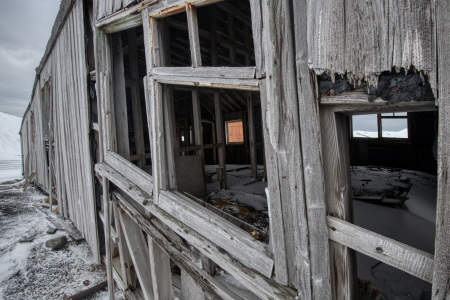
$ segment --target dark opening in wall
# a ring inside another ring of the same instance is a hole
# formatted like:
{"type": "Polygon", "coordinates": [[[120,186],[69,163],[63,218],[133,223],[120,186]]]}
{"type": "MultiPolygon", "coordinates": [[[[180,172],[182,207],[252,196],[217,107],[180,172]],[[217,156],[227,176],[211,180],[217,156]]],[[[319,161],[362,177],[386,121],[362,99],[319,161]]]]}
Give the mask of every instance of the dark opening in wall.
{"type": "Polygon", "coordinates": [[[333,77],[326,73],[317,76],[319,93],[320,97],[337,95],[347,91],[360,90],[368,94],[368,100],[372,101],[378,98],[388,101],[389,104],[401,102],[414,101],[434,101],[434,97],[428,77],[423,72],[419,72],[413,69],[408,71],[403,69],[398,72],[394,71],[381,73],[378,77],[378,83],[375,87],[363,82],[353,81],[348,74],[341,75],[336,73],[333,77]]]}
{"type": "Polygon", "coordinates": [[[185,12],[167,17],[161,20],[161,24],[163,24],[162,33],[161,37],[165,46],[165,59],[164,66],[170,66],[180,67],[185,66],[191,66],[191,59],[189,37],[186,13],[185,12]]]}
{"type": "Polygon", "coordinates": [[[207,66],[254,66],[255,64],[250,5],[248,0],[229,0],[215,4],[198,8],[197,12],[198,16],[199,33],[202,61],[202,65],[207,66]]]}
{"type": "Polygon", "coordinates": [[[252,234],[256,238],[262,241],[267,241],[269,223],[267,201],[265,193],[266,181],[265,176],[261,108],[259,93],[228,90],[198,89],[194,90],[186,87],[165,85],[163,89],[172,95],[173,115],[173,140],[176,180],[176,186],[178,190],[194,196],[193,199],[252,234]],[[241,126],[240,142],[227,143],[226,126],[238,122],[241,126]],[[200,132],[202,143],[196,134],[196,118],[201,124],[200,132]]]}
{"type": "Polygon", "coordinates": [[[112,35],[113,69],[113,91],[112,104],[114,111],[114,123],[112,127],[116,137],[116,152],[151,175],[151,162],[149,133],[143,83],[143,79],[146,74],[145,52],[142,27],[139,27],[131,29],[112,35]]]}
{"type": "MultiPolygon", "coordinates": [[[[350,132],[354,137],[350,139],[350,181],[352,193],[351,206],[353,210],[353,224],[426,252],[432,255],[434,251],[435,221],[436,215],[436,161],[434,153],[436,134],[436,112],[431,111],[423,112],[395,112],[366,115],[359,115],[358,125],[355,125],[355,115],[352,116],[353,122],[350,132]],[[366,130],[361,130],[362,126],[366,126],[366,130]]],[[[358,277],[363,286],[374,288],[386,299],[425,299],[432,289],[430,284],[371,258],[358,254],[357,259],[358,277]]],[[[381,245],[379,251],[383,251],[381,245]]]]}

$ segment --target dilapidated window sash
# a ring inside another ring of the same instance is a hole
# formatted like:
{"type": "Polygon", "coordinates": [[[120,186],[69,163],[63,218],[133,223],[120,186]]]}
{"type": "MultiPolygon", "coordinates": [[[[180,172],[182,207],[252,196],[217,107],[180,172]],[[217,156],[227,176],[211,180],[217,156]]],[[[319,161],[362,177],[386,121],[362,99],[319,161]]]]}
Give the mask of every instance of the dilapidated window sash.
{"type": "MultiPolygon", "coordinates": [[[[274,243],[269,250],[266,245],[251,238],[249,234],[180,193],[176,192],[171,192],[176,186],[172,140],[173,122],[170,117],[171,103],[170,85],[174,85],[255,91],[260,91],[261,76],[263,67],[261,51],[261,10],[259,1],[251,0],[251,5],[256,66],[252,67],[203,67],[201,60],[196,5],[205,5],[218,1],[179,1],[178,5],[160,10],[148,9],[148,14],[143,13],[148,77],[147,82],[151,116],[152,136],[152,153],[154,157],[154,195],[153,202],[163,209],[171,214],[178,214],[182,212],[187,215],[179,216],[179,220],[204,235],[217,245],[223,248],[242,263],[268,277],[272,277],[272,272],[274,261],[265,251],[281,253],[275,256],[275,262],[284,255],[284,241],[274,243]],[[164,67],[166,54],[163,50],[165,28],[159,19],[169,15],[183,11],[187,12],[191,59],[192,67],[164,67]],[[258,264],[253,258],[258,257],[258,264]]],[[[194,114],[194,130],[198,132],[200,128],[200,116],[194,114]]],[[[194,88],[193,93],[193,107],[198,107],[198,92],[194,88]]],[[[279,227],[273,223],[282,222],[281,218],[271,218],[270,228],[279,227]]],[[[272,206],[270,214],[275,217],[281,215],[275,211],[280,206],[272,206]]],[[[225,160],[219,151],[219,164],[225,164],[225,160]]],[[[277,265],[277,273],[285,267],[285,263],[277,265]]],[[[201,144],[201,140],[195,140],[196,144],[201,144]]],[[[220,144],[220,135],[217,140],[220,144]]],[[[223,133],[222,139],[226,139],[223,133]]]]}
{"type": "MultiPolygon", "coordinates": [[[[348,144],[350,140],[350,125],[346,117],[355,114],[378,114],[377,120],[381,120],[381,113],[426,111],[437,110],[433,101],[402,102],[394,104],[390,104],[380,99],[370,103],[366,94],[358,92],[353,92],[342,96],[335,96],[321,97],[320,114],[322,133],[322,143],[327,204],[329,239],[335,242],[332,246],[334,253],[331,263],[340,267],[333,272],[340,274],[336,281],[343,286],[351,287],[354,283],[350,275],[354,273],[353,256],[353,250],[378,260],[428,282],[432,282],[433,264],[433,255],[382,235],[352,224],[351,209],[351,181],[348,172],[350,165],[348,144]]],[[[345,297],[351,298],[355,296],[347,293],[345,297]]],[[[345,294],[345,290],[339,290],[345,294]]]]}

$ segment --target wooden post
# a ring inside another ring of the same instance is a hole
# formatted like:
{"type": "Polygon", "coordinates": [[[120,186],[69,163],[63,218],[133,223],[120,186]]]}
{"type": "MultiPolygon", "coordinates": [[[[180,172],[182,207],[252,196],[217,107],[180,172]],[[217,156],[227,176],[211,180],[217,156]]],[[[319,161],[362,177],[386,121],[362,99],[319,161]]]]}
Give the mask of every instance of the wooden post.
{"type": "Polygon", "coordinates": [[[310,254],[304,188],[298,108],[295,77],[295,57],[290,5],[288,0],[276,1],[270,0],[262,2],[264,38],[263,43],[266,79],[261,81],[261,97],[264,133],[265,151],[267,166],[268,186],[271,208],[271,234],[275,265],[275,275],[278,282],[283,283],[288,283],[298,289],[300,299],[312,299],[311,285],[310,254]],[[280,18],[284,20],[280,23],[280,18]]]}
{"type": "Polygon", "coordinates": [[[153,291],[150,267],[148,261],[148,249],[146,240],[142,231],[136,223],[132,220],[124,213],[120,213],[120,221],[125,238],[135,269],[143,293],[146,300],[154,299],[153,296],[153,291]]]}
{"type": "Polygon", "coordinates": [[[146,165],[145,153],[144,134],[143,126],[144,126],[142,118],[141,102],[141,98],[140,87],[141,81],[139,77],[139,68],[138,53],[137,49],[136,40],[137,39],[135,30],[128,30],[128,53],[130,68],[131,80],[125,83],[130,85],[132,100],[131,98],[134,129],[136,152],[137,157],[138,155],[138,166],[142,168],[146,165]]]}
{"type": "Polygon", "coordinates": [[[219,167],[221,175],[220,187],[225,190],[227,186],[226,173],[226,156],[225,147],[224,126],[223,118],[221,109],[220,94],[217,92],[215,92],[214,95],[215,115],[217,140],[220,145],[218,149],[219,163],[219,167]]]}
{"type": "MultiPolygon", "coordinates": [[[[295,55],[298,98],[299,102],[298,106],[301,137],[301,148],[303,163],[304,190],[306,205],[306,213],[308,225],[310,270],[312,294],[313,299],[332,299],[328,241],[328,230],[326,217],[325,188],[321,141],[320,123],[315,74],[310,72],[308,65],[307,15],[307,0],[294,1],[293,5],[295,46],[296,51],[295,55]]],[[[346,299],[353,299],[350,291],[346,299]]],[[[324,147],[325,150],[330,151],[329,147],[324,147]]],[[[338,287],[347,290],[343,286],[338,287]]],[[[349,281],[353,280],[350,276],[349,281]]]]}
{"type": "Polygon", "coordinates": [[[198,154],[201,158],[202,162],[203,165],[204,163],[204,159],[203,138],[202,130],[201,117],[201,107],[200,102],[199,93],[198,89],[194,89],[193,91],[192,89],[192,103],[193,115],[194,129],[194,133],[195,145],[200,146],[200,148],[197,152],[198,154]]]}
{"type": "Polygon", "coordinates": [[[109,192],[109,181],[104,177],[102,178],[103,196],[103,203],[104,217],[105,221],[104,223],[105,241],[106,269],[108,285],[108,291],[109,299],[114,300],[114,282],[112,276],[112,253],[111,228],[111,224],[109,192]]]}
{"type": "MultiPolygon", "coordinates": [[[[325,187],[325,194],[328,210],[328,214],[346,221],[352,222],[352,212],[351,203],[352,199],[351,190],[350,165],[348,143],[348,125],[345,115],[336,114],[331,108],[325,107],[321,107],[320,116],[321,123],[320,124],[322,141],[325,187]]],[[[333,299],[354,299],[355,295],[354,281],[355,277],[354,252],[350,249],[337,243],[330,242],[330,256],[331,260],[330,264],[333,268],[334,280],[332,288],[333,299]]]]}
{"type": "Polygon", "coordinates": [[[119,154],[128,160],[130,160],[130,151],[128,122],[127,109],[126,93],[125,76],[124,72],[122,40],[119,34],[118,36],[114,36],[113,60],[114,96],[114,110],[115,114],[114,116],[116,133],[117,150],[119,154]]]}
{"type": "Polygon", "coordinates": [[[449,295],[450,261],[450,203],[449,199],[450,191],[449,177],[450,169],[450,83],[449,77],[450,73],[450,41],[448,37],[450,30],[450,0],[443,0],[441,1],[433,1],[436,6],[436,24],[438,75],[439,132],[438,141],[438,180],[436,214],[436,224],[435,247],[432,294],[432,300],[439,300],[448,299],[449,295]]]}
{"type": "Polygon", "coordinates": [[[118,246],[119,254],[121,269],[121,276],[123,281],[126,285],[126,287],[135,287],[136,285],[135,279],[131,272],[131,267],[132,263],[128,249],[125,243],[126,243],[122,228],[120,224],[120,218],[119,216],[120,212],[116,201],[113,204],[113,209],[115,225],[116,233],[118,237],[118,246]]]}
{"type": "Polygon", "coordinates": [[[248,120],[249,142],[250,150],[251,172],[253,178],[257,178],[257,158],[256,154],[255,133],[254,117],[253,108],[253,100],[252,95],[250,92],[247,96],[247,104],[248,120]]]}

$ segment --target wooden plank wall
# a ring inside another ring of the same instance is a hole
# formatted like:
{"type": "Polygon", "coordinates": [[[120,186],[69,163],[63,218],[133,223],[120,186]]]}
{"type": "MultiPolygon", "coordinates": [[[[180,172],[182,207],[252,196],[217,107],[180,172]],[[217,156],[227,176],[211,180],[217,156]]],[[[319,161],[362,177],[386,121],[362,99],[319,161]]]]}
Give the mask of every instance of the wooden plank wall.
{"type": "Polygon", "coordinates": [[[54,104],[52,115],[54,127],[54,146],[56,189],[59,210],[61,214],[71,219],[82,234],[90,246],[95,258],[100,259],[96,218],[96,210],[93,189],[93,174],[89,144],[89,116],[87,80],[88,76],[85,53],[85,40],[83,0],[77,0],[68,16],[56,41],[47,59],[45,60],[39,75],[39,79],[30,108],[24,118],[22,133],[23,141],[29,141],[23,144],[25,176],[30,176],[33,171],[37,171],[37,181],[43,188],[47,187],[47,170],[43,143],[42,114],[40,90],[47,80],[51,80],[51,87],[54,104]],[[36,141],[34,145],[30,142],[31,138],[30,131],[25,129],[25,124],[30,124],[31,114],[33,110],[36,121],[36,141]]]}
{"type": "Polygon", "coordinates": [[[22,135],[23,159],[24,177],[27,179],[33,180],[37,185],[45,190],[47,186],[46,163],[43,137],[42,116],[41,114],[40,91],[38,86],[36,86],[34,95],[28,111],[24,118],[21,131],[22,135]],[[33,140],[33,129],[35,135],[33,140]]]}
{"type": "Polygon", "coordinates": [[[142,2],[144,0],[106,0],[102,1],[99,1],[97,7],[96,15],[98,20],[103,19],[101,18],[107,17],[125,8],[129,7],[129,6],[138,2],[142,2]]]}
{"type": "Polygon", "coordinates": [[[431,13],[431,1],[425,0],[411,0],[399,1],[381,0],[371,1],[349,0],[309,0],[307,8],[308,44],[308,48],[310,66],[318,72],[325,70],[342,74],[349,71],[356,79],[367,78],[383,71],[390,71],[394,66],[408,69],[412,64],[418,70],[422,70],[433,76],[435,72],[435,53],[433,49],[433,25],[431,13]]]}

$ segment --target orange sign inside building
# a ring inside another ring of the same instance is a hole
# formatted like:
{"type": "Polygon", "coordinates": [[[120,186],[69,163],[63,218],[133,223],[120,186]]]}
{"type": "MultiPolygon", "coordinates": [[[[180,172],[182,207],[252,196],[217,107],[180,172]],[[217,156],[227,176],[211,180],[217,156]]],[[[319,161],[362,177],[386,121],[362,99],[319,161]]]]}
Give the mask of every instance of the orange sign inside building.
{"type": "Polygon", "coordinates": [[[227,124],[227,143],[243,143],[244,141],[243,123],[241,119],[237,121],[228,121],[227,124]]]}

